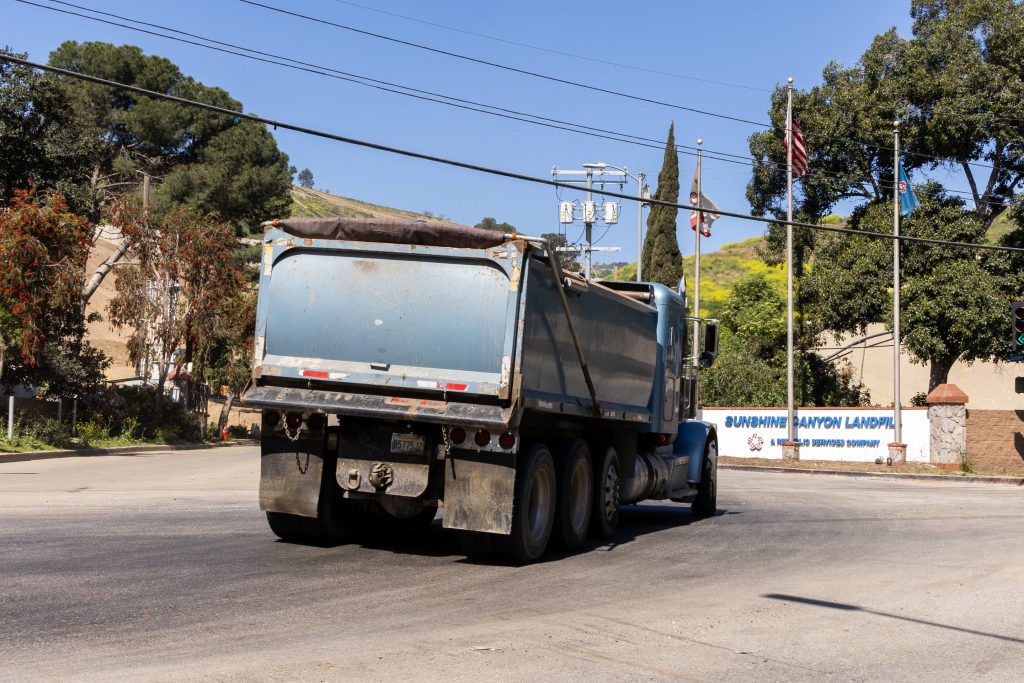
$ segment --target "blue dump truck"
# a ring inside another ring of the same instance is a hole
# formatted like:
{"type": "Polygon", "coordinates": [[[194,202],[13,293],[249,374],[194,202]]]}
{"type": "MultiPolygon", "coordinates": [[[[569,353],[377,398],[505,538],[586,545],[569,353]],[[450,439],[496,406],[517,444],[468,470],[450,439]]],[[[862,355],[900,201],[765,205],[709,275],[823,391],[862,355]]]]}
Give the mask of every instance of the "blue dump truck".
{"type": "Polygon", "coordinates": [[[609,537],[615,532],[620,506],[652,498],[689,502],[695,515],[711,516],[716,508],[717,440],[714,425],[696,420],[697,364],[710,364],[716,352],[717,323],[687,317],[684,297],[661,284],[588,281],[563,270],[546,240],[429,221],[337,218],[277,220],[264,224],[252,381],[243,396],[244,404],[262,409],[260,504],[274,533],[286,540],[319,544],[339,543],[353,533],[430,523],[442,507],[444,528],[458,530],[469,554],[494,554],[520,564],[540,559],[551,543],[566,551],[578,550],[589,537],[609,537]],[[688,348],[695,334],[701,349],[688,348]]]}

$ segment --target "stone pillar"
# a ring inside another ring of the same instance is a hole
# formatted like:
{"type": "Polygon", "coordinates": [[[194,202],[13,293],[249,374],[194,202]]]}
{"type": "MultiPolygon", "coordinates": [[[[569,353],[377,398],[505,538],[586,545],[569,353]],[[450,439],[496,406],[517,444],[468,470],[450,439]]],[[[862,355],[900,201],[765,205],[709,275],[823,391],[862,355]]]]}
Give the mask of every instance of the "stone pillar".
{"type": "Polygon", "coordinates": [[[966,456],[967,432],[967,412],[965,406],[969,398],[957,385],[941,384],[926,397],[930,430],[930,463],[942,465],[959,465],[966,456]]]}
{"type": "Polygon", "coordinates": [[[888,464],[902,464],[906,462],[906,456],[907,444],[903,443],[891,442],[888,445],[888,464]]]}
{"type": "Polygon", "coordinates": [[[800,442],[792,441],[782,442],[782,458],[785,460],[800,460],[799,450],[800,442]]]}

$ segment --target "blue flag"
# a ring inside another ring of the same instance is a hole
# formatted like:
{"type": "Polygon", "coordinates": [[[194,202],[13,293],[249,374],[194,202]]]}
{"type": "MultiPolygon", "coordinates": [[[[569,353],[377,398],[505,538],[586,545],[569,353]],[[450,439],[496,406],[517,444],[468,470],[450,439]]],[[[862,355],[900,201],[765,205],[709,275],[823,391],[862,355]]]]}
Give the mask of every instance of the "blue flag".
{"type": "Polygon", "coordinates": [[[900,160],[899,165],[899,179],[898,186],[902,215],[908,215],[919,206],[919,202],[913,191],[902,163],[900,160]]]}

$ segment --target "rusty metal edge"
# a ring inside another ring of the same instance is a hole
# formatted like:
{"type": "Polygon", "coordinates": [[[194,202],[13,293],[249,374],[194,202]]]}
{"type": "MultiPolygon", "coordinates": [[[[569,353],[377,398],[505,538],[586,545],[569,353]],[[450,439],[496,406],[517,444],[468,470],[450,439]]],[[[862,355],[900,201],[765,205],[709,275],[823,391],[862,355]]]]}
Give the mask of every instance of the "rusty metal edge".
{"type": "Polygon", "coordinates": [[[719,469],[759,472],[768,472],[788,474],[822,475],[869,479],[938,482],[948,483],[989,484],[1000,484],[1020,486],[1024,486],[1024,477],[1008,477],[965,475],[942,475],[907,473],[884,473],[859,471],[809,469],[798,468],[742,465],[734,465],[719,463],[719,469]]]}
{"type": "Polygon", "coordinates": [[[109,448],[75,449],[43,451],[35,451],[15,453],[0,452],[0,464],[60,458],[142,454],[159,452],[201,450],[239,446],[252,446],[259,445],[260,441],[251,439],[240,439],[227,442],[210,444],[154,445],[133,446],[109,448]]]}

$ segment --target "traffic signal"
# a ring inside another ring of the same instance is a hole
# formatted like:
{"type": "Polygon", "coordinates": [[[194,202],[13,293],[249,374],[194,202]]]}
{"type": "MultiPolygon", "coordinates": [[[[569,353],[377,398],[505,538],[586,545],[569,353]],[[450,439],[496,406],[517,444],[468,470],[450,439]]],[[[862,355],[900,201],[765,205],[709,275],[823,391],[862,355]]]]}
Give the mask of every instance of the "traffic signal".
{"type": "Polygon", "coordinates": [[[1024,301],[1015,301],[1011,305],[1012,344],[1014,354],[1024,351],[1024,301]]]}

